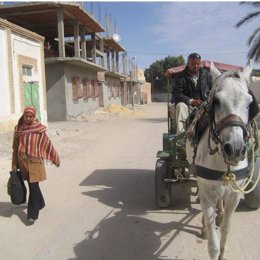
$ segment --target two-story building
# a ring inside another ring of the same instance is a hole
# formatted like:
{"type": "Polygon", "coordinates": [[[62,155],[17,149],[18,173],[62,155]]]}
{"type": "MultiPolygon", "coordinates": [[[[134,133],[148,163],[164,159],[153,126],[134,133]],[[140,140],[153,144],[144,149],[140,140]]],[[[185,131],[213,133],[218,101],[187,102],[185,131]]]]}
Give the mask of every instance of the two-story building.
{"type": "Polygon", "coordinates": [[[119,52],[126,50],[117,42],[113,39],[112,35],[105,37],[100,36],[105,31],[100,23],[90,14],[84,10],[80,4],[68,2],[30,2],[21,4],[5,5],[0,8],[0,16],[20,26],[36,32],[45,37],[44,50],[46,78],[47,106],[48,120],[53,121],[57,121],[66,120],[93,111],[99,107],[108,105],[112,103],[123,103],[122,98],[124,91],[124,84],[122,83],[125,76],[119,72],[119,52]]]}

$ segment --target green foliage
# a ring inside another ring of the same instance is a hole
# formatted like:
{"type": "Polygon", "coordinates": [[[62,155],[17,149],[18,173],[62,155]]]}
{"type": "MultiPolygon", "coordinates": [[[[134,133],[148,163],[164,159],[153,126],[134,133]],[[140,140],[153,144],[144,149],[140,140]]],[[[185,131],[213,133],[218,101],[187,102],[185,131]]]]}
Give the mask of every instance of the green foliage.
{"type": "Polygon", "coordinates": [[[147,82],[151,82],[152,88],[153,93],[156,92],[166,92],[167,90],[167,79],[165,76],[165,72],[170,68],[179,66],[185,64],[185,62],[183,57],[182,55],[177,57],[171,56],[167,56],[166,58],[159,60],[156,61],[150,65],[149,69],[145,69],[144,74],[147,82]]]}
{"type": "MultiPolygon", "coordinates": [[[[248,39],[248,45],[250,48],[247,55],[249,60],[251,59],[255,61],[256,62],[260,62],[260,27],[259,27],[254,30],[254,31],[250,36],[248,39]]],[[[239,20],[235,26],[235,28],[238,28],[258,18],[260,18],[260,2],[242,2],[239,4],[244,4],[251,5],[255,10],[248,14],[244,17],[239,20]]]]}
{"type": "Polygon", "coordinates": [[[252,74],[251,72],[251,76],[253,76],[260,77],[260,69],[253,69],[252,74]]]}

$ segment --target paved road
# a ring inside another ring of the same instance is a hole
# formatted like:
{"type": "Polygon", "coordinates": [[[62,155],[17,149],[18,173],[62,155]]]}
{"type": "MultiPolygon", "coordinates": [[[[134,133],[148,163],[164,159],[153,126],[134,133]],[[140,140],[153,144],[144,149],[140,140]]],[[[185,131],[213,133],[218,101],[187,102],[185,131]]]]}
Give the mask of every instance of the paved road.
{"type": "MultiPolygon", "coordinates": [[[[49,134],[59,153],[62,161],[61,167],[57,168],[51,165],[47,165],[47,181],[41,184],[47,206],[41,211],[39,220],[32,226],[26,226],[26,206],[12,206],[6,191],[6,184],[10,162],[10,144],[12,133],[1,134],[0,149],[0,200],[0,259],[17,260],[80,260],[161,260],[165,259],[207,260],[207,243],[199,237],[201,226],[201,213],[197,198],[193,195],[197,186],[192,182],[173,185],[172,206],[166,210],[158,210],[154,203],[154,168],[156,160],[156,153],[162,146],[162,133],[167,130],[166,111],[166,103],[154,103],[149,105],[139,106],[135,115],[127,114],[120,116],[114,116],[107,120],[99,122],[61,122],[49,124],[49,134]]],[[[260,224],[259,211],[247,211],[242,200],[233,218],[233,226],[229,237],[227,257],[231,260],[254,260],[259,259],[260,250],[259,245],[260,241],[259,232],[260,224]]]]}

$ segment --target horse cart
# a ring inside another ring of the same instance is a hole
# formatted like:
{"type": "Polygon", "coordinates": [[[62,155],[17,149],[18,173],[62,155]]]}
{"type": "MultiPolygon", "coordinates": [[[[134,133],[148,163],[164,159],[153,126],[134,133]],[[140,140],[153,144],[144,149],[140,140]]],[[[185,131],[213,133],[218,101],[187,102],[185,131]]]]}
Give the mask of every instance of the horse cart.
{"type": "Polygon", "coordinates": [[[190,178],[190,174],[188,170],[189,166],[188,161],[186,157],[185,144],[185,133],[177,135],[174,121],[172,117],[172,110],[173,106],[169,103],[170,97],[170,88],[168,83],[168,87],[167,118],[168,129],[167,133],[163,133],[163,140],[162,145],[163,149],[157,152],[157,158],[155,169],[155,195],[156,205],[161,208],[165,208],[169,206],[171,202],[171,196],[172,184],[177,182],[181,182],[190,178]]]}
{"type": "MultiPolygon", "coordinates": [[[[186,140],[186,133],[176,134],[175,125],[172,115],[170,100],[170,95],[171,89],[168,79],[168,88],[167,117],[168,131],[162,135],[162,147],[163,149],[157,152],[157,159],[155,167],[155,197],[156,205],[160,208],[166,208],[170,205],[171,201],[172,188],[174,183],[181,183],[190,179],[189,164],[187,159],[185,146],[186,140]]],[[[256,145],[256,148],[251,158],[250,167],[253,174],[251,174],[250,181],[244,193],[245,205],[250,209],[256,209],[260,207],[260,184],[259,179],[260,161],[258,133],[256,122],[254,124],[254,141],[256,145]]],[[[195,116],[191,114],[191,118],[187,119],[190,123],[193,116],[195,116]]],[[[196,178],[196,174],[192,177],[196,178]]]]}

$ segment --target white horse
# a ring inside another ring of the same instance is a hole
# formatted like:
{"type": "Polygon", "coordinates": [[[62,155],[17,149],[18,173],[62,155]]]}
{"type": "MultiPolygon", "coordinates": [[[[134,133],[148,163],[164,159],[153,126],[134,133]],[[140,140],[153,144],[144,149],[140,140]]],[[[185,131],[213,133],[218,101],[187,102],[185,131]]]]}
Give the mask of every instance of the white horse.
{"type": "Polygon", "coordinates": [[[247,124],[250,119],[249,108],[253,100],[252,96],[249,92],[248,87],[249,78],[251,71],[250,67],[244,68],[243,72],[235,71],[231,71],[221,74],[212,62],[211,67],[211,73],[213,77],[213,86],[209,98],[210,122],[204,132],[198,145],[195,158],[192,158],[193,153],[189,153],[190,149],[188,142],[186,147],[188,160],[194,167],[199,189],[199,196],[204,220],[203,231],[207,230],[208,246],[209,255],[211,260],[218,260],[223,259],[227,237],[230,227],[231,215],[235,210],[240,200],[241,192],[235,192],[227,183],[233,175],[231,172],[236,175],[236,185],[244,185],[247,179],[246,173],[248,173],[249,164],[248,159],[248,149],[246,145],[246,140],[248,136],[248,131],[247,124]],[[215,223],[217,205],[220,201],[224,201],[224,209],[223,218],[220,225],[221,241],[219,239],[215,223]]]}

